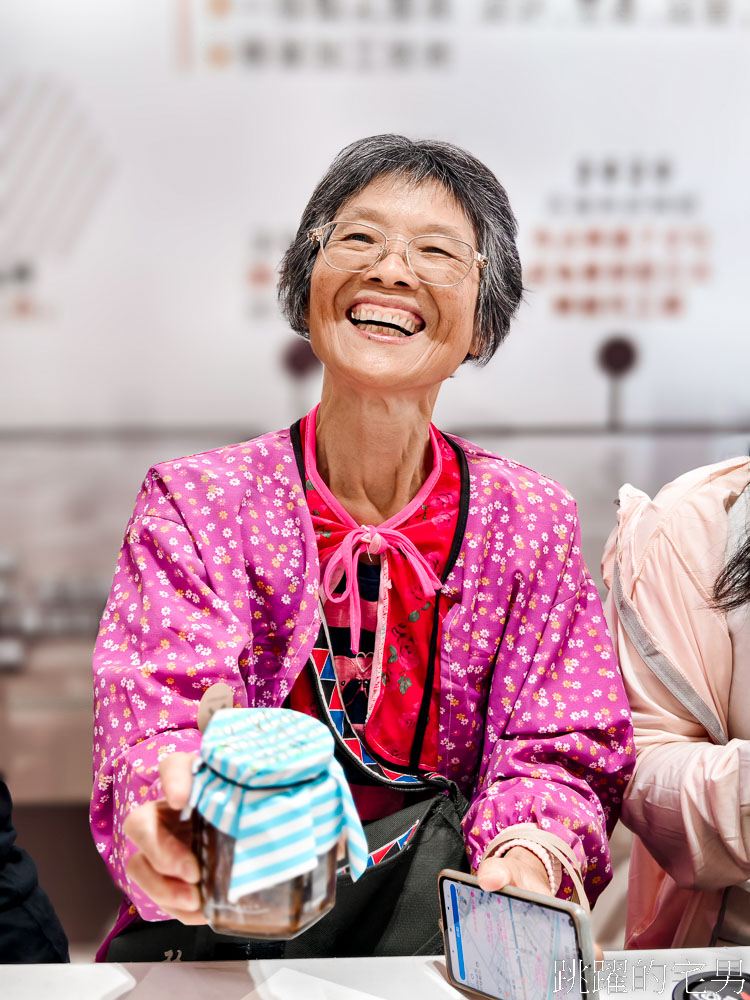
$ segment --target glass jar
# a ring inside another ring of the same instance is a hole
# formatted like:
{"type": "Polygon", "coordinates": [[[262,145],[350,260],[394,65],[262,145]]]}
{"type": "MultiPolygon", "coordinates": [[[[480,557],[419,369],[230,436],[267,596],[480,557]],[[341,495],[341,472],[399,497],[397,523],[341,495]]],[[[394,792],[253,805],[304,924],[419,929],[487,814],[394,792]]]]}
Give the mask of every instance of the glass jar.
{"type": "Polygon", "coordinates": [[[305,931],[334,906],[339,841],[345,836],[352,878],[356,879],[367,867],[367,842],[342,768],[334,758],[333,735],[323,723],[309,716],[285,708],[218,709],[212,716],[203,734],[200,753],[194,764],[190,800],[182,815],[192,823],[192,846],[200,867],[199,888],[203,912],[214,931],[246,938],[289,939],[305,931]]]}
{"type": "Polygon", "coordinates": [[[199,861],[201,875],[199,887],[203,912],[213,930],[218,933],[258,939],[284,940],[293,938],[311,926],[335,905],[337,845],[318,858],[317,866],[310,872],[295,876],[273,886],[244,895],[235,902],[229,902],[229,888],[236,840],[204,819],[196,810],[192,810],[193,850],[199,861]]]}

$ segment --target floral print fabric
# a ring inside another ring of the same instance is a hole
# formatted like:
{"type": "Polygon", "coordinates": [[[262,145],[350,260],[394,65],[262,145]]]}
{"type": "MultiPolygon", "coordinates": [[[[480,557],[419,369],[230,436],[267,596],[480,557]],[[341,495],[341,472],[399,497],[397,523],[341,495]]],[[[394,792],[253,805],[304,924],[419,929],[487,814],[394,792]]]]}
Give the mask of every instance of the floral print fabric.
{"type": "MultiPolygon", "coordinates": [[[[128,878],[124,867],[133,847],[121,831],[128,810],[160,796],[158,762],[166,753],[198,749],[197,710],[204,691],[221,679],[233,688],[235,706],[283,705],[313,646],[320,626],[317,602],[320,577],[315,533],[295,463],[288,429],[247,442],[155,466],[145,479],[125,535],[94,655],[94,782],[90,821],[96,846],[117,881],[146,920],[166,917],[128,878]]],[[[579,860],[589,898],[593,901],[610,878],[606,828],[614,824],[634,759],[629,711],[597,594],[582,560],[575,502],[557,483],[461,440],[470,472],[470,499],[464,544],[443,589],[454,602],[443,623],[440,657],[437,769],[457,782],[472,803],[463,825],[469,858],[475,868],[496,831],[533,821],[565,839],[579,860]]],[[[564,877],[559,894],[569,895],[572,887],[564,877]]]]}

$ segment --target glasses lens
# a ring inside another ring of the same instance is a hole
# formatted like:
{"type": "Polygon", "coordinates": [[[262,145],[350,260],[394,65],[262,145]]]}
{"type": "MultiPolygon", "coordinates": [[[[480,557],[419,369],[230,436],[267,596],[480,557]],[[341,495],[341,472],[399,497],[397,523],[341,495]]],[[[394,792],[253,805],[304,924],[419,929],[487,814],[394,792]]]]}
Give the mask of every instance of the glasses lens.
{"type": "Polygon", "coordinates": [[[468,274],[473,262],[473,248],[460,240],[442,236],[421,236],[410,241],[408,249],[410,264],[416,276],[423,281],[438,285],[450,285],[457,284],[468,274]]]}
{"type": "Polygon", "coordinates": [[[329,265],[337,269],[354,272],[366,270],[374,264],[380,254],[384,244],[383,235],[376,229],[356,222],[339,222],[331,224],[322,237],[321,244],[324,257],[329,265]]]}

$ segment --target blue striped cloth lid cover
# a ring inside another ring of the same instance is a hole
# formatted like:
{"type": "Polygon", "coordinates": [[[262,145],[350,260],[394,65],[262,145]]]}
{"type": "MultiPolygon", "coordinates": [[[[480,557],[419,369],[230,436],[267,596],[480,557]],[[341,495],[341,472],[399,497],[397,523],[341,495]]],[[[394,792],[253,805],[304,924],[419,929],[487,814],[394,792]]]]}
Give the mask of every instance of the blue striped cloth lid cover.
{"type": "Polygon", "coordinates": [[[194,808],[210,823],[236,840],[228,897],[232,904],[245,895],[272,886],[315,869],[319,857],[336,845],[342,833],[346,834],[347,850],[352,877],[355,881],[367,867],[368,846],[343,770],[334,757],[334,740],[326,725],[308,715],[283,708],[220,709],[213,715],[203,735],[200,757],[196,760],[190,798],[184,817],[194,808]]]}

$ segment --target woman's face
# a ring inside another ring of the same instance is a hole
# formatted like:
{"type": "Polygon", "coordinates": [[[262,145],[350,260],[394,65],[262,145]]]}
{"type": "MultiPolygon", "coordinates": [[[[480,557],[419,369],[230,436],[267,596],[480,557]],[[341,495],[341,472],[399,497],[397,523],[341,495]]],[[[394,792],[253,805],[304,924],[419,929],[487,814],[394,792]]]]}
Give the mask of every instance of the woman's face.
{"type": "Polygon", "coordinates": [[[458,238],[476,248],[476,235],[467,217],[443,186],[434,181],[416,185],[386,175],[372,182],[340,209],[335,221],[355,221],[368,224],[404,241],[392,243],[385,258],[365,272],[352,273],[331,269],[319,251],[312,273],[308,317],[312,348],[331,378],[381,393],[396,392],[431,393],[456,370],[470,351],[474,337],[474,319],[479,287],[479,270],[475,264],[460,284],[443,288],[422,283],[405,263],[405,242],[417,235],[441,233],[458,238]],[[367,322],[369,309],[384,320],[389,312],[391,322],[416,329],[412,335],[377,325],[377,315],[367,322]]]}

